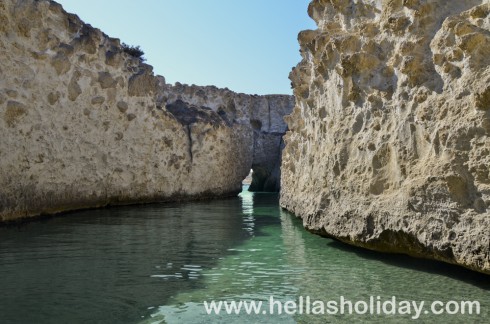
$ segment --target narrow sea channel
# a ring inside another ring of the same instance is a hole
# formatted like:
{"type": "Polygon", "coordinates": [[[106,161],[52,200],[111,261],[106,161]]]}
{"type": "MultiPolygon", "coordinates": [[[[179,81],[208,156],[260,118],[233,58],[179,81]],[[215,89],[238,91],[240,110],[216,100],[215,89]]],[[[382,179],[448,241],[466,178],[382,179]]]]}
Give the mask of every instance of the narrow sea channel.
{"type": "Polygon", "coordinates": [[[244,192],[239,197],[213,201],[135,206],[82,211],[15,226],[0,227],[0,323],[357,323],[488,323],[490,316],[490,277],[445,264],[401,256],[380,254],[355,248],[308,233],[294,216],[280,209],[277,194],[244,192]],[[203,301],[263,301],[263,309],[268,309],[271,295],[277,301],[295,301],[308,296],[311,301],[338,301],[342,295],[345,300],[369,302],[371,296],[382,301],[393,299],[425,302],[425,311],[433,301],[480,301],[481,315],[421,314],[418,321],[411,320],[412,315],[343,315],[285,314],[263,315],[232,314],[206,315],[203,301]]]}

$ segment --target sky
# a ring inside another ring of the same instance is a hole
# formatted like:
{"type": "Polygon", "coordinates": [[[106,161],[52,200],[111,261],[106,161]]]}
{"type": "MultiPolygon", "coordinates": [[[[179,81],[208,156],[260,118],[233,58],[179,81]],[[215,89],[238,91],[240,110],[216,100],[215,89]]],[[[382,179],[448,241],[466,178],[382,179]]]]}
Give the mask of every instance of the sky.
{"type": "Polygon", "coordinates": [[[118,38],[123,42],[135,46],[140,46],[145,53],[146,62],[154,67],[154,72],[164,76],[168,84],[177,82],[200,85],[215,85],[222,88],[226,87],[234,91],[252,94],[291,94],[289,72],[301,60],[297,38],[298,32],[305,29],[315,29],[315,24],[307,15],[309,0],[115,0],[56,0],[69,12],[77,14],[84,22],[98,28],[111,37],[118,38]]]}

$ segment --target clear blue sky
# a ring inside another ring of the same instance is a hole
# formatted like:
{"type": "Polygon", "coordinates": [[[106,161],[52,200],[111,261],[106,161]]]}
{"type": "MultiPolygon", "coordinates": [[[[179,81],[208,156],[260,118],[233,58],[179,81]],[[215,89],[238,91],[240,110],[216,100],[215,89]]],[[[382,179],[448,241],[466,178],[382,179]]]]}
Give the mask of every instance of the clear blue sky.
{"type": "Polygon", "coordinates": [[[128,0],[56,0],[69,12],[76,13],[81,19],[109,35],[131,45],[139,45],[144,50],[147,63],[153,66],[155,73],[163,75],[169,83],[178,82],[201,85],[215,85],[219,87],[227,87],[234,91],[255,94],[292,94],[288,77],[290,71],[300,60],[297,35],[300,30],[315,28],[314,22],[307,16],[307,6],[311,0],[128,0]]]}

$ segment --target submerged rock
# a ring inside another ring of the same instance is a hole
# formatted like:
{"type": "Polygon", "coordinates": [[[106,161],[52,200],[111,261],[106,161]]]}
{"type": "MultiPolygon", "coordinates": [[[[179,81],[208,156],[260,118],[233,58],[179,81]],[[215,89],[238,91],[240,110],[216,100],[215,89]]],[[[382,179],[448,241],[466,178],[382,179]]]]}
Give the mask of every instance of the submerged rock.
{"type": "MultiPolygon", "coordinates": [[[[0,222],[76,209],[119,204],[227,196],[241,192],[241,183],[253,166],[256,146],[259,141],[251,121],[258,119],[276,132],[285,132],[286,126],[281,117],[291,112],[294,102],[293,96],[255,96],[235,93],[227,89],[167,84],[162,76],[154,76],[151,66],[124,52],[119,41],[84,23],[75,15],[67,13],[55,1],[39,0],[5,0],[0,3],[1,32],[0,93],[0,222]]],[[[272,153],[277,163],[279,156],[275,147],[272,153]]]]}
{"type": "Polygon", "coordinates": [[[453,263],[490,274],[490,5],[484,0],[452,1],[435,0],[393,1],[333,1],[313,0],[309,7],[309,14],[317,23],[319,29],[304,31],[299,36],[303,60],[290,74],[296,99],[296,107],[287,120],[290,130],[285,137],[286,147],[283,153],[281,205],[301,217],[305,226],[311,231],[355,245],[375,250],[401,253],[453,263]]]}

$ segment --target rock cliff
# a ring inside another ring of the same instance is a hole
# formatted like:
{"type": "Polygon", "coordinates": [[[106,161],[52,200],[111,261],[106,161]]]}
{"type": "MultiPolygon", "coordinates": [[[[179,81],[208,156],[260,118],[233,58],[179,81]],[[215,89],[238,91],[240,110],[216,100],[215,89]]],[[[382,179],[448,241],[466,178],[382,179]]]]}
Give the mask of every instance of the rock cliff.
{"type": "Polygon", "coordinates": [[[488,1],[478,0],[452,1],[437,0],[313,0],[308,9],[309,15],[316,21],[318,29],[300,32],[299,39],[303,59],[291,74],[297,105],[287,121],[290,130],[285,137],[286,147],[283,153],[282,172],[281,205],[298,215],[309,230],[358,246],[380,251],[400,253],[452,262],[490,275],[490,9],[488,1]]]}
{"type": "Polygon", "coordinates": [[[202,107],[216,112],[224,121],[227,125],[232,126],[237,123],[251,126],[252,131],[253,145],[246,150],[252,159],[251,169],[254,170],[252,183],[249,189],[251,191],[261,191],[278,192],[280,188],[280,169],[283,144],[282,138],[287,128],[284,117],[292,112],[294,105],[294,97],[286,95],[267,95],[263,96],[240,94],[235,93],[227,89],[221,89],[211,86],[203,87],[194,85],[190,86],[177,83],[176,85],[165,85],[163,93],[168,108],[172,111],[182,102],[191,107],[202,107]]]}
{"type": "Polygon", "coordinates": [[[270,143],[268,136],[277,136],[287,128],[281,117],[291,111],[295,100],[290,96],[255,96],[235,93],[226,89],[166,84],[164,78],[153,74],[152,67],[127,53],[119,41],[84,23],[75,15],[67,13],[55,1],[39,0],[1,0],[0,5],[0,136],[0,222],[82,208],[131,203],[225,196],[235,194],[241,190],[241,182],[253,167],[259,168],[266,162],[267,178],[274,182],[274,164],[278,165],[280,143],[275,146],[270,154],[265,151],[270,143]],[[262,155],[274,157],[272,162],[261,159],[262,155]]]}

